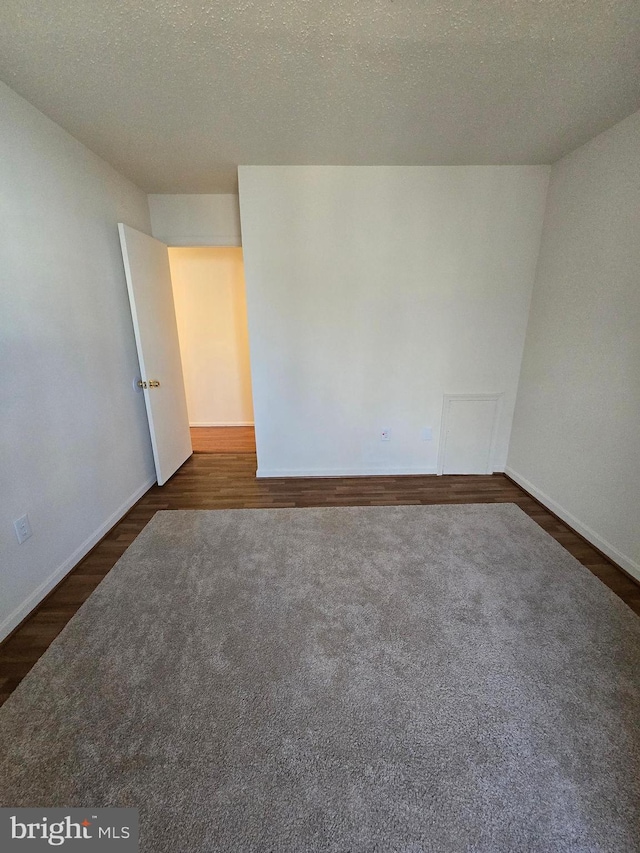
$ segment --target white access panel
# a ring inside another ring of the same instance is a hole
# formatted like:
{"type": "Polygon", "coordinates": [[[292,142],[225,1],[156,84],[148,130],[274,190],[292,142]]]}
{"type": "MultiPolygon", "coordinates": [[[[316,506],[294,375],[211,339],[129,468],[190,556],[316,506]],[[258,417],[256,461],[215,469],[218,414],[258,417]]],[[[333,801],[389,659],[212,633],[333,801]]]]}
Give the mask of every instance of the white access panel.
{"type": "Polygon", "coordinates": [[[442,474],[486,474],[493,473],[493,459],[502,394],[492,395],[445,395],[444,400],[438,472],[442,474]]]}

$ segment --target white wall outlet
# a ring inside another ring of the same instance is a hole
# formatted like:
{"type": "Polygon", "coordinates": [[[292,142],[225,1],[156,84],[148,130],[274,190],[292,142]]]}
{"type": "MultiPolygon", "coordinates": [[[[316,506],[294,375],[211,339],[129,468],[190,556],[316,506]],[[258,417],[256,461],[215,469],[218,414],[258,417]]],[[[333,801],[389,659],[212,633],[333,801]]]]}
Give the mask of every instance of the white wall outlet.
{"type": "Polygon", "coordinates": [[[14,521],[14,529],[19,543],[22,544],[26,539],[31,538],[32,532],[28,516],[26,514],[14,521]]]}
{"type": "Polygon", "coordinates": [[[390,429],[386,428],[381,430],[380,437],[382,441],[390,441],[391,439],[391,433],[390,429]]]}
{"type": "Polygon", "coordinates": [[[431,441],[433,438],[433,431],[431,427],[426,427],[422,429],[421,436],[423,441],[431,441]]]}

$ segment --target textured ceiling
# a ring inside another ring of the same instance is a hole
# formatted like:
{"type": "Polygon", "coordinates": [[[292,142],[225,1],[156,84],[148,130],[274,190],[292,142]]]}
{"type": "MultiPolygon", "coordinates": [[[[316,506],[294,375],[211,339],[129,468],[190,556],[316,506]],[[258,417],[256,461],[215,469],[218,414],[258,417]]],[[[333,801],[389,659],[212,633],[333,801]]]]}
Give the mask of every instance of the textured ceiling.
{"type": "Polygon", "coordinates": [[[173,0],[0,0],[0,78],[148,192],[227,192],[236,189],[236,164],[531,164],[552,162],[640,107],[640,0],[258,0],[173,0]]]}

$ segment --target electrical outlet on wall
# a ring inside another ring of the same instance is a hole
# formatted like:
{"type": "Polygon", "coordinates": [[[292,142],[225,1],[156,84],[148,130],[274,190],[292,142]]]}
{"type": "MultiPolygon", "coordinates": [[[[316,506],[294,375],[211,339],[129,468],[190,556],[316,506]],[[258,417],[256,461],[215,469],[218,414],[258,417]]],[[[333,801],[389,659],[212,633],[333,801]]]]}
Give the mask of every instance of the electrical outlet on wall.
{"type": "Polygon", "coordinates": [[[25,514],[20,518],[14,521],[14,529],[19,543],[21,544],[33,534],[30,525],[28,515],[25,514]]]}
{"type": "Polygon", "coordinates": [[[382,441],[390,441],[391,439],[391,433],[390,429],[386,428],[385,428],[381,430],[380,437],[382,441]]]}

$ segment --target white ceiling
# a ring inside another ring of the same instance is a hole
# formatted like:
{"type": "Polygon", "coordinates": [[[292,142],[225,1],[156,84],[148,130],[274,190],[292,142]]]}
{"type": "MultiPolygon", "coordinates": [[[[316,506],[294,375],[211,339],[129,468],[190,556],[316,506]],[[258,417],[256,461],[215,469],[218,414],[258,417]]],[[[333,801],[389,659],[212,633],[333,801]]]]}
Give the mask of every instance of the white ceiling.
{"type": "Polygon", "coordinates": [[[237,164],[532,164],[552,162],[640,107],[640,0],[271,0],[46,0],[0,0],[0,78],[148,192],[234,192],[237,164]]]}

